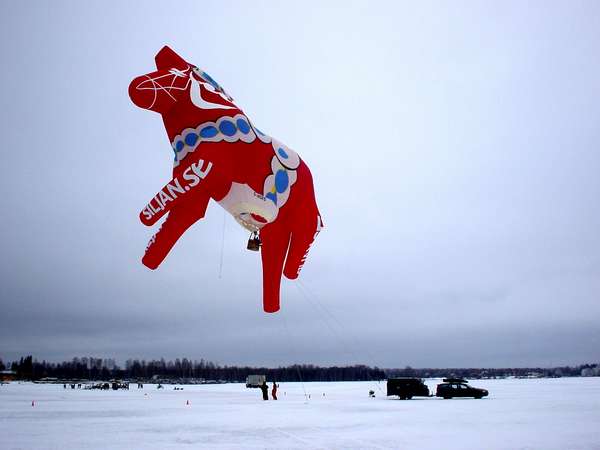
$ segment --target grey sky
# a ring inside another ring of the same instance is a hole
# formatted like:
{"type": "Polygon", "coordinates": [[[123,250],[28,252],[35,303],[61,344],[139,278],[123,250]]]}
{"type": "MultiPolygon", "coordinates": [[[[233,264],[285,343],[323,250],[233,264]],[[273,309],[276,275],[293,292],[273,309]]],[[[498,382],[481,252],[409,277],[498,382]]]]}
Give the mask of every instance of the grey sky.
{"type": "Polygon", "coordinates": [[[331,2],[322,7],[321,2],[4,2],[0,3],[2,70],[0,74],[0,174],[2,219],[0,225],[0,357],[9,360],[27,353],[53,360],[80,355],[157,358],[200,357],[227,364],[364,363],[385,366],[487,366],[572,364],[600,360],[600,149],[600,8],[598,2],[331,2]],[[248,234],[226,215],[222,278],[219,274],[224,212],[213,202],[205,219],[187,232],[157,272],[148,270],[139,262],[153,230],[138,222],[139,211],[170,177],[173,156],[159,116],[133,106],[126,91],[132,77],[152,71],[154,54],[166,43],[215,77],[259,127],[297,150],[311,169],[325,228],[317,239],[298,283],[282,282],[282,314],[264,315],[261,306],[261,269],[259,256],[244,249],[248,234]]]}

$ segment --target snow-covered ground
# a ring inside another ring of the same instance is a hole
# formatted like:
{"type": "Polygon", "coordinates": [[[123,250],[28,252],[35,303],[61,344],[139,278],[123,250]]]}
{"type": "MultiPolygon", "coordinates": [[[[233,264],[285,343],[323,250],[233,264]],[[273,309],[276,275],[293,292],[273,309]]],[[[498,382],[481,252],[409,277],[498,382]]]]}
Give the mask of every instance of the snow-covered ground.
{"type": "MultiPolygon", "coordinates": [[[[11,384],[0,386],[0,449],[50,449],[71,450],[94,449],[248,449],[259,448],[388,449],[500,449],[581,450],[600,449],[600,378],[564,378],[532,380],[483,380],[470,383],[490,390],[490,397],[481,400],[421,398],[404,401],[385,397],[385,382],[309,383],[281,383],[278,401],[262,401],[259,389],[248,389],[239,384],[185,386],[183,391],[175,391],[171,385],[160,391],[152,384],[139,391],[134,383],[130,391],[96,391],[63,389],[62,385],[11,384]],[[376,398],[368,398],[368,392],[375,389],[376,398]],[[311,396],[305,399],[304,389],[311,396]]],[[[434,389],[437,380],[425,380],[434,389]]]]}

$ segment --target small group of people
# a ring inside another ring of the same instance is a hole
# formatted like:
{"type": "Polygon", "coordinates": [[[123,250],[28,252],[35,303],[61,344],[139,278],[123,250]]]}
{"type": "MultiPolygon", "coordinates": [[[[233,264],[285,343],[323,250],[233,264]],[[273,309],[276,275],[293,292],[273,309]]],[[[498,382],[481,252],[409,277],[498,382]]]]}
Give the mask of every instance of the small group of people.
{"type": "MultiPolygon", "coordinates": [[[[266,380],[262,382],[264,383],[260,386],[262,393],[263,400],[268,400],[268,386],[266,380]]],[[[278,386],[276,382],[273,382],[273,386],[271,392],[272,398],[273,400],[277,400],[277,390],[278,386]]]]}

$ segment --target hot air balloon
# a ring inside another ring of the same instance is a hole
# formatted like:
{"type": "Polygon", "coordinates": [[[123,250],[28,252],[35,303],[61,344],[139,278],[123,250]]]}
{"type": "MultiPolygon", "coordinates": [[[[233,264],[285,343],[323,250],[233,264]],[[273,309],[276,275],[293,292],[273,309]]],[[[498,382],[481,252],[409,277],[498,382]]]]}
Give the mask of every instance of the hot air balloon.
{"type": "Polygon", "coordinates": [[[160,265],[176,242],[189,227],[204,216],[210,198],[219,203],[243,227],[252,234],[247,248],[260,251],[263,269],[263,307],[265,312],[277,312],[280,308],[280,285],[282,272],[288,279],[296,279],[306,259],[310,247],[323,225],[315,198],[312,176],[307,166],[296,152],[281,142],[260,131],[234,102],[231,96],[204,70],[186,61],[165,45],[155,57],[157,70],[137,77],[129,84],[129,96],[136,106],[160,113],[174,154],[173,176],[140,212],[140,221],[150,227],[166,215],[164,222],[149,242],[142,263],[153,270],[160,265]]]}

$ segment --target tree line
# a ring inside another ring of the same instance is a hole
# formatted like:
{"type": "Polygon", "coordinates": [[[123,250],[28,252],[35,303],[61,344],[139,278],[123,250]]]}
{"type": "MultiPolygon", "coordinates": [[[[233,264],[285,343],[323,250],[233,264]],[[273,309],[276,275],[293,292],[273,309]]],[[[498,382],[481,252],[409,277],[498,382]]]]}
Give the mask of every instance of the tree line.
{"type": "Polygon", "coordinates": [[[440,378],[446,377],[450,377],[470,379],[489,378],[520,377],[540,377],[544,378],[581,376],[583,369],[593,369],[599,366],[596,364],[584,364],[575,366],[564,366],[548,368],[445,368],[413,368],[409,366],[402,369],[385,369],[386,374],[389,378],[396,377],[440,378]]]}
{"type": "Polygon", "coordinates": [[[113,359],[106,359],[89,357],[75,358],[71,360],[57,363],[37,360],[30,355],[10,364],[10,368],[15,372],[17,379],[37,381],[45,378],[93,380],[94,381],[116,379],[149,380],[154,378],[162,380],[218,380],[230,382],[245,382],[247,376],[253,374],[266,375],[268,380],[285,382],[304,381],[368,381],[386,379],[383,369],[361,365],[322,367],[310,364],[296,365],[276,368],[220,365],[206,360],[195,361],[185,358],[166,361],[163,357],[159,360],[148,360],[128,359],[124,367],[120,367],[113,359]]]}
{"type": "Polygon", "coordinates": [[[457,377],[470,379],[487,378],[498,378],[510,376],[521,377],[546,377],[579,376],[586,370],[600,373],[599,364],[587,364],[549,368],[412,368],[412,367],[385,369],[363,365],[320,367],[312,364],[294,365],[276,368],[220,365],[203,359],[193,361],[187,358],[171,360],[150,360],[128,359],[122,368],[114,360],[90,357],[75,357],[71,361],[57,362],[38,361],[30,355],[6,365],[0,358],[0,371],[10,368],[16,375],[17,379],[34,381],[46,378],[90,380],[94,381],[116,379],[139,380],[149,380],[153,379],[182,381],[219,380],[230,382],[244,382],[247,376],[253,374],[265,374],[269,381],[293,382],[302,381],[370,381],[398,377],[438,378],[447,377],[457,377]]]}

